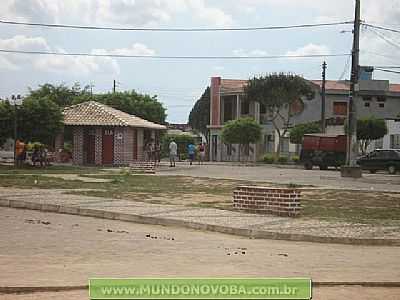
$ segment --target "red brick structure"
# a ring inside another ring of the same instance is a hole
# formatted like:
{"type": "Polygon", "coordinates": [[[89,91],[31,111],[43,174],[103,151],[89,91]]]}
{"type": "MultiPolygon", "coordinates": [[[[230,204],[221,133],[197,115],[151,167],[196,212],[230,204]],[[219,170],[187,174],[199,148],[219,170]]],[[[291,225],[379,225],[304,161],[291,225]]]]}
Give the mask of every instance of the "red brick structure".
{"type": "Polygon", "coordinates": [[[271,214],[288,217],[295,217],[300,215],[301,210],[301,206],[300,202],[301,194],[300,190],[288,188],[286,189],[251,186],[250,186],[239,186],[234,191],[233,202],[233,206],[235,209],[252,213],[263,214],[271,214]]]}
{"type": "MultiPolygon", "coordinates": [[[[69,107],[64,110],[64,125],[72,128],[73,138],[73,163],[77,165],[128,165],[135,162],[144,160],[144,146],[148,143],[158,144],[158,132],[166,129],[166,127],[123,112],[102,104],[92,101],[90,101],[69,107]]],[[[58,140],[63,140],[60,136],[58,140]]]]}

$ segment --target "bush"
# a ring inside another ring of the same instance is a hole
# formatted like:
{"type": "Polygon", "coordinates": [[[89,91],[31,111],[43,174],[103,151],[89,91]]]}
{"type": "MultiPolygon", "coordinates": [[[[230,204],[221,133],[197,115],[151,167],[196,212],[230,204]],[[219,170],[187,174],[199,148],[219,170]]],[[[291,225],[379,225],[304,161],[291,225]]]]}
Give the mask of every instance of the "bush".
{"type": "Polygon", "coordinates": [[[289,158],[285,157],[282,156],[278,158],[278,163],[282,164],[286,164],[288,161],[288,159],[289,158]]]}
{"type": "Polygon", "coordinates": [[[267,154],[263,157],[263,162],[267,164],[273,164],[275,161],[275,157],[271,155],[267,154]]]}
{"type": "Polygon", "coordinates": [[[35,150],[39,150],[44,147],[45,147],[45,145],[39,142],[36,142],[32,143],[28,143],[26,147],[27,147],[27,151],[31,152],[35,150]]]}
{"type": "Polygon", "coordinates": [[[298,164],[300,160],[300,157],[298,156],[292,156],[291,160],[296,164],[298,164]]]}

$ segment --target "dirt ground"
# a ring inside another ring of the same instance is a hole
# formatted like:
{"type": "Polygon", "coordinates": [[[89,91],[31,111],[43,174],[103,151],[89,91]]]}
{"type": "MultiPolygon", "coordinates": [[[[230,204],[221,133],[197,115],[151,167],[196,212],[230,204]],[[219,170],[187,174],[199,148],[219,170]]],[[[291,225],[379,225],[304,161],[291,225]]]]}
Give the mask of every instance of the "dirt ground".
{"type": "MultiPolygon", "coordinates": [[[[313,288],[313,300],[342,300],[346,299],[353,300],[379,300],[383,299],[388,300],[398,300],[400,295],[400,288],[374,288],[352,287],[326,287],[322,288],[313,288]]],[[[55,299],[60,300],[68,300],[72,299],[77,300],[88,300],[88,291],[84,291],[54,293],[38,293],[26,295],[0,295],[0,299],[7,300],[51,300],[55,299]]]]}
{"type": "MultiPolygon", "coordinates": [[[[183,277],[310,277],[315,281],[348,281],[352,282],[367,281],[400,281],[400,271],[398,267],[400,259],[399,247],[374,247],[308,243],[264,240],[254,240],[221,234],[195,231],[186,229],[137,224],[83,217],[4,208],[0,209],[0,286],[67,286],[86,285],[89,277],[162,277],[166,276],[183,277]]],[[[400,294],[400,289],[389,289],[350,287],[316,288],[314,299],[345,299],[347,294],[349,299],[397,299],[400,294]]],[[[83,291],[72,292],[19,295],[0,295],[0,299],[55,299],[87,299],[87,293],[83,291]]]]}

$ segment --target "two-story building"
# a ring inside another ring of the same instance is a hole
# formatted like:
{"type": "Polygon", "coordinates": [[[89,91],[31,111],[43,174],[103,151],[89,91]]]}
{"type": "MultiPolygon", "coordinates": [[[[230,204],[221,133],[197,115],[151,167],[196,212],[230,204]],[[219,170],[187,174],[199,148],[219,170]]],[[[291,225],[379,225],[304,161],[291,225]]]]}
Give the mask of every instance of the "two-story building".
{"type": "MultiPolygon", "coordinates": [[[[244,102],[244,89],[248,80],[223,79],[219,77],[212,77],[211,82],[210,123],[209,127],[210,133],[210,161],[237,161],[239,157],[238,145],[225,144],[221,139],[221,130],[226,122],[242,117],[251,116],[263,127],[263,137],[260,143],[249,146],[242,150],[241,157],[250,161],[255,161],[261,158],[267,153],[273,153],[277,151],[278,143],[277,131],[269,120],[266,108],[260,103],[249,100],[244,102]]],[[[387,120],[396,120],[400,112],[400,84],[391,84],[385,80],[361,80],[358,86],[358,96],[356,100],[357,114],[359,118],[372,116],[387,120]]],[[[327,133],[344,134],[344,125],[348,110],[348,97],[350,85],[348,81],[326,81],[326,107],[327,133]]],[[[321,91],[322,81],[312,79],[309,84],[315,88],[315,96],[312,100],[304,99],[299,99],[289,108],[293,115],[290,119],[289,127],[299,124],[321,120],[321,91]]],[[[396,148],[397,134],[400,134],[400,127],[390,123],[388,136],[381,141],[377,141],[377,146],[382,144],[388,148],[396,148]],[[399,127],[399,132],[391,130],[399,127]],[[392,139],[392,143],[387,141],[392,139]]],[[[280,148],[282,156],[298,153],[299,145],[290,144],[288,134],[281,139],[280,148]]],[[[284,124],[277,125],[283,128],[284,124]]]]}

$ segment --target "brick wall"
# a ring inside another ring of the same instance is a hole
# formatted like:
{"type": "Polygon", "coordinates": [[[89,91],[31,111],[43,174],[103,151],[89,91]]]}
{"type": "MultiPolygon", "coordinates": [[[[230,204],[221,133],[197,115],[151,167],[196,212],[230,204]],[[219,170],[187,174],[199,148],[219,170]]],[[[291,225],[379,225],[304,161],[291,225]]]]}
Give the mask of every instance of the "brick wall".
{"type": "Polygon", "coordinates": [[[134,136],[134,129],[129,127],[124,127],[123,130],[123,158],[124,164],[128,164],[132,162],[133,160],[133,156],[134,136]]]}
{"type": "Polygon", "coordinates": [[[144,159],[144,131],[142,128],[138,128],[137,131],[137,160],[139,161],[143,161],[144,159]]]}
{"type": "Polygon", "coordinates": [[[84,142],[84,132],[83,127],[74,127],[73,130],[73,164],[78,165],[82,165],[84,162],[83,144],[84,142]]]}
{"type": "Polygon", "coordinates": [[[212,77],[211,80],[211,99],[210,120],[210,124],[216,126],[216,125],[220,125],[220,108],[221,110],[220,103],[220,90],[221,78],[219,77],[212,77]]]}
{"type": "Polygon", "coordinates": [[[98,165],[102,165],[103,161],[102,160],[102,139],[103,131],[102,127],[97,127],[95,130],[95,164],[98,165]]]}
{"type": "Polygon", "coordinates": [[[234,191],[233,202],[233,206],[235,209],[252,213],[265,214],[271,214],[288,217],[295,217],[299,215],[301,211],[301,203],[300,205],[301,192],[296,189],[285,189],[261,187],[249,186],[239,186],[234,191]]]}

